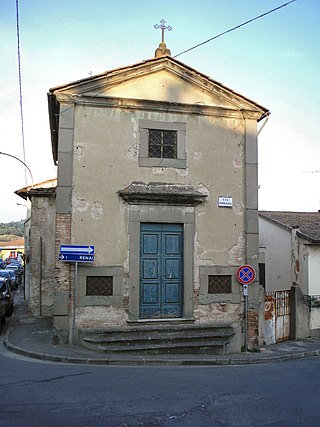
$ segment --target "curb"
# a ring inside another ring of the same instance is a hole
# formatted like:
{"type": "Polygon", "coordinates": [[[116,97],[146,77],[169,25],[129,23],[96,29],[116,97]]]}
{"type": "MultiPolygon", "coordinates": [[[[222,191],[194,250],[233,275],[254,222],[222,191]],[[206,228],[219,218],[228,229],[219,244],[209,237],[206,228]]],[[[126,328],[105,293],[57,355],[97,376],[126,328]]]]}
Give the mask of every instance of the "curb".
{"type": "MultiPolygon", "coordinates": [[[[132,355],[127,357],[115,356],[108,354],[104,357],[100,352],[98,357],[79,355],[74,355],[58,354],[50,353],[50,346],[42,352],[29,349],[15,344],[10,341],[10,336],[15,327],[14,323],[17,318],[17,313],[13,313],[4,337],[4,344],[6,348],[14,353],[33,359],[60,363],[108,366],[224,366],[247,365],[273,363],[320,356],[320,347],[301,351],[292,351],[285,354],[255,355],[246,353],[235,355],[212,357],[185,357],[182,355],[178,355],[171,357],[166,357],[166,355],[147,356],[139,355],[132,355]]],[[[75,347],[80,351],[81,347],[75,347]]]]}
{"type": "Polygon", "coordinates": [[[283,355],[248,359],[242,358],[227,358],[221,359],[217,358],[207,359],[189,359],[185,358],[173,359],[157,359],[145,358],[142,356],[138,356],[128,359],[107,357],[103,359],[99,359],[54,355],[46,353],[41,353],[25,349],[11,344],[9,338],[10,331],[8,328],[4,341],[6,348],[13,352],[33,359],[63,363],[92,365],[133,366],[223,366],[246,365],[272,363],[299,359],[303,358],[316,357],[320,357],[320,350],[313,350],[283,355]]]}

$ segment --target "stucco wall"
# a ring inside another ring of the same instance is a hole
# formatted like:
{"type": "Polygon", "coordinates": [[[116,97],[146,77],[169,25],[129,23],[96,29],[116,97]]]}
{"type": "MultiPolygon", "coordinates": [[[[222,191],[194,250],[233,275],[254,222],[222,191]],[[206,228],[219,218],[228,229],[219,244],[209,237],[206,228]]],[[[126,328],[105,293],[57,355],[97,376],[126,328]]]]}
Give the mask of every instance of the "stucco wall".
{"type": "MultiPolygon", "coordinates": [[[[244,121],[219,117],[139,111],[138,110],[99,108],[76,106],[74,144],[72,211],[72,230],[73,244],[95,244],[95,262],[93,266],[123,266],[125,273],[123,288],[123,296],[128,296],[129,251],[128,224],[129,206],[119,198],[118,191],[124,189],[134,181],[190,184],[206,193],[208,197],[204,204],[195,207],[196,231],[194,238],[194,287],[196,292],[195,303],[198,304],[197,295],[199,288],[199,267],[214,265],[237,265],[245,261],[243,168],[244,160],[244,121]],[[186,139],[187,165],[186,169],[139,167],[139,119],[172,122],[186,122],[186,139]],[[218,208],[218,196],[228,196],[233,198],[233,208],[218,208]]],[[[199,320],[207,319],[209,313],[222,311],[220,306],[203,305],[194,312],[199,320]]],[[[239,306],[225,305],[222,312],[229,313],[230,320],[239,320],[241,313],[239,306]]],[[[86,318],[89,308],[82,308],[81,313],[86,318]]],[[[109,312],[102,312],[110,323],[109,312]]]]}
{"type": "Polygon", "coordinates": [[[312,307],[311,309],[310,316],[310,333],[311,337],[315,337],[320,338],[320,306],[316,307],[312,307]]]}
{"type": "Polygon", "coordinates": [[[309,290],[308,295],[320,295],[320,245],[308,245],[308,260],[309,282],[309,290]]]}
{"type": "Polygon", "coordinates": [[[45,197],[37,196],[32,198],[32,210],[30,230],[30,277],[29,300],[29,307],[33,315],[37,315],[48,316],[53,314],[54,273],[54,268],[55,260],[54,256],[55,238],[55,196],[45,197]]]}
{"type": "Polygon", "coordinates": [[[215,263],[233,263],[243,257],[243,249],[242,234],[244,225],[243,212],[243,190],[242,186],[243,174],[243,123],[232,120],[223,120],[211,117],[189,117],[184,115],[135,112],[105,109],[77,107],[75,127],[74,158],[74,186],[72,203],[74,213],[72,229],[75,236],[80,240],[86,238],[90,226],[90,236],[96,243],[96,258],[97,264],[103,263],[107,253],[109,263],[123,262],[127,254],[128,245],[127,240],[126,218],[127,210],[116,192],[127,187],[132,181],[155,182],[188,183],[195,187],[202,186],[210,195],[204,206],[197,208],[198,216],[198,252],[200,258],[211,259],[215,263]],[[139,133],[139,118],[167,121],[181,121],[187,123],[187,169],[138,167],[139,133]],[[228,195],[234,199],[234,209],[217,208],[217,200],[219,195],[228,195]]]}
{"type": "Polygon", "coordinates": [[[266,292],[270,291],[289,290],[292,285],[291,239],[291,232],[274,224],[260,216],[259,220],[260,242],[260,247],[265,249],[265,256],[266,292]]]}

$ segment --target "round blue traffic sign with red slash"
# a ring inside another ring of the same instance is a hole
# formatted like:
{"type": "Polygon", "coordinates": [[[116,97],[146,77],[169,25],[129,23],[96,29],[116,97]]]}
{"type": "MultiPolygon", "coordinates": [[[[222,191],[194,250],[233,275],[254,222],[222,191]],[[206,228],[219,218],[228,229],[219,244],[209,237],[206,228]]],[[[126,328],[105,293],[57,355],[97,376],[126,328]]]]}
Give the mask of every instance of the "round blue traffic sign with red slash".
{"type": "Polygon", "coordinates": [[[243,265],[238,268],[236,274],[237,279],[241,284],[245,285],[250,284],[255,280],[256,274],[254,268],[249,265],[243,265]]]}

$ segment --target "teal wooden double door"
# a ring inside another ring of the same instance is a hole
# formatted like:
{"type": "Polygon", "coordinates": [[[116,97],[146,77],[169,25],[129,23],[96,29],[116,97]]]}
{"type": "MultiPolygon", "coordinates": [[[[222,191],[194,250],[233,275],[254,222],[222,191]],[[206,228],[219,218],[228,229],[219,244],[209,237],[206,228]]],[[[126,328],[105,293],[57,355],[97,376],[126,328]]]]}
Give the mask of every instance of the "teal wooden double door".
{"type": "Polygon", "coordinates": [[[183,316],[183,224],[178,224],[141,223],[140,232],[140,303],[139,314],[141,319],[179,318],[183,316]]]}

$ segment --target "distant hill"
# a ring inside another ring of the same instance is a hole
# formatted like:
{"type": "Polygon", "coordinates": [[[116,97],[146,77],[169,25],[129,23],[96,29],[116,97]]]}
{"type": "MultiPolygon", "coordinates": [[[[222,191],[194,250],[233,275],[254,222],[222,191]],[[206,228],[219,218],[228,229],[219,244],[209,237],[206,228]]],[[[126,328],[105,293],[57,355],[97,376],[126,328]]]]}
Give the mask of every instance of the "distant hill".
{"type": "Polygon", "coordinates": [[[13,240],[16,236],[21,237],[25,234],[23,233],[24,227],[24,220],[21,220],[17,222],[1,223],[0,224],[0,241],[9,241],[13,240]]]}

